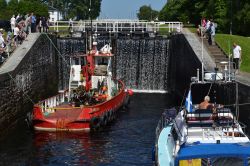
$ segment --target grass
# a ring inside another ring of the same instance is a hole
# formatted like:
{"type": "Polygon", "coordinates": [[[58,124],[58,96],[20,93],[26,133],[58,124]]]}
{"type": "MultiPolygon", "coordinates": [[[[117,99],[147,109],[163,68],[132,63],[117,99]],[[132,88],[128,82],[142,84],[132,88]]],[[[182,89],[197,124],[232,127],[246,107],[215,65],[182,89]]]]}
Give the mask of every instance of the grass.
{"type": "MultiPolygon", "coordinates": [[[[239,36],[235,35],[223,34],[216,34],[215,39],[216,42],[220,47],[227,55],[232,54],[233,44],[234,42],[239,45],[242,49],[242,62],[239,70],[250,73],[250,38],[248,37],[239,36]]],[[[188,28],[192,33],[196,33],[196,28],[192,27],[188,27],[188,28]]]]}
{"type": "Polygon", "coordinates": [[[239,45],[242,49],[242,62],[240,68],[240,70],[246,72],[250,73],[250,38],[241,36],[225,34],[216,34],[215,39],[215,40],[220,47],[222,48],[225,53],[229,54],[229,52],[232,53],[233,45],[234,42],[239,45]]]}
{"type": "Polygon", "coordinates": [[[160,35],[164,35],[168,36],[170,34],[169,31],[168,25],[164,24],[160,25],[159,33],[160,35]]]}
{"type": "Polygon", "coordinates": [[[197,28],[193,27],[189,27],[187,28],[191,31],[189,32],[196,33],[197,32],[197,28]]]}

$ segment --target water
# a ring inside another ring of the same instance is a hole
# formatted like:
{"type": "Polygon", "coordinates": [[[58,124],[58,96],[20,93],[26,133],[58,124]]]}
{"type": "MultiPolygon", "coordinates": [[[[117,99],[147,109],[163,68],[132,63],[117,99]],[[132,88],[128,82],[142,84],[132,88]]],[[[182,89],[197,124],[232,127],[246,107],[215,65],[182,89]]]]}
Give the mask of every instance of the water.
{"type": "Polygon", "coordinates": [[[129,108],[125,110],[120,110],[117,119],[111,124],[99,132],[89,133],[56,133],[36,132],[29,130],[24,122],[20,124],[14,133],[10,135],[7,139],[0,142],[0,158],[1,156],[0,165],[18,165],[22,166],[37,165],[35,166],[44,165],[56,166],[67,165],[91,165],[112,166],[123,165],[138,166],[152,166],[151,154],[151,150],[155,140],[155,130],[157,123],[164,108],[169,107],[171,103],[169,97],[163,94],[135,94],[132,98],[129,108]]]}
{"type": "Polygon", "coordinates": [[[169,54],[168,55],[169,45],[169,40],[161,38],[148,38],[146,39],[121,39],[117,40],[115,58],[116,63],[115,64],[116,77],[120,79],[124,80],[126,87],[138,90],[159,91],[167,91],[168,68],[169,54]]]}

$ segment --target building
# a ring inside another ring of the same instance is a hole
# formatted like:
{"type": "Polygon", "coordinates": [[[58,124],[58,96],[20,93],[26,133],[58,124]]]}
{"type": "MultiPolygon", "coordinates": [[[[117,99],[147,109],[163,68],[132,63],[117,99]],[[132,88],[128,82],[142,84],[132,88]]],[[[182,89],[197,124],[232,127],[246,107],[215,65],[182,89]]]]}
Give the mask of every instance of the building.
{"type": "Polygon", "coordinates": [[[50,5],[48,10],[49,12],[50,21],[49,19],[50,22],[62,20],[63,17],[62,16],[61,12],[57,9],[51,6],[50,5]]]}

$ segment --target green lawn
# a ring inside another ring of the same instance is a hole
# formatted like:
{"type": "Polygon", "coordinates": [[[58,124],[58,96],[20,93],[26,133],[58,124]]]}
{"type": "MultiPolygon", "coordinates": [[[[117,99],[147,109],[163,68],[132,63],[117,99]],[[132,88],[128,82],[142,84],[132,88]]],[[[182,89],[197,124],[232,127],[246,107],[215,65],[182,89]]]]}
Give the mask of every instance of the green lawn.
{"type": "Polygon", "coordinates": [[[196,33],[197,33],[197,28],[193,27],[189,27],[187,28],[191,31],[189,32],[196,33]]]}
{"type": "Polygon", "coordinates": [[[234,35],[222,34],[216,34],[216,35],[215,39],[218,45],[223,49],[226,54],[232,54],[232,50],[233,46],[232,46],[234,42],[241,46],[242,50],[242,62],[240,68],[241,71],[249,72],[250,74],[250,38],[241,36],[234,35]]]}

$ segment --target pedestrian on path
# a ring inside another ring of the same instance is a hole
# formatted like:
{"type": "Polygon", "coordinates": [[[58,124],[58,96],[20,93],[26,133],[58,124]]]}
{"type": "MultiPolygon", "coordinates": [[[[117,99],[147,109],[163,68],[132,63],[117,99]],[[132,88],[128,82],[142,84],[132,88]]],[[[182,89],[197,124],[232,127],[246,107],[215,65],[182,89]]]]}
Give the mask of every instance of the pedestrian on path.
{"type": "Polygon", "coordinates": [[[235,43],[233,45],[234,49],[233,47],[233,63],[234,61],[233,66],[234,68],[236,73],[238,73],[239,67],[240,67],[241,59],[241,47],[235,43]]]}
{"type": "Polygon", "coordinates": [[[16,23],[15,15],[14,14],[10,20],[11,28],[12,32],[14,32],[14,30],[16,23]]]}

